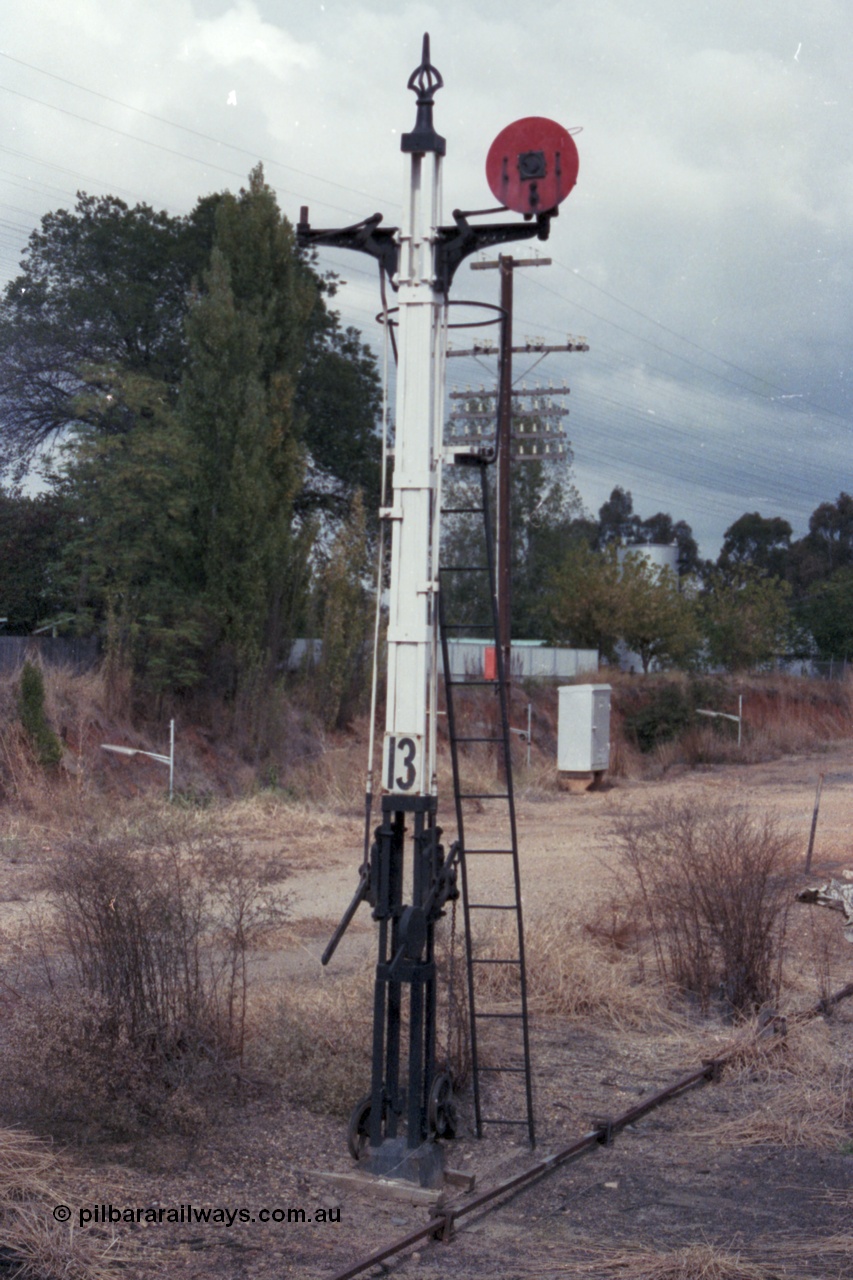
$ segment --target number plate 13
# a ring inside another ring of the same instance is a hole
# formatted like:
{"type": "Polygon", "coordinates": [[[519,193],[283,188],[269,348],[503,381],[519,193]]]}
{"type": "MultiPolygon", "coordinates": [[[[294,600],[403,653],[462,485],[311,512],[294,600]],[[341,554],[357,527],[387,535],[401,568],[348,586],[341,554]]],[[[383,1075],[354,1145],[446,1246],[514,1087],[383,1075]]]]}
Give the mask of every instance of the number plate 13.
{"type": "Polygon", "coordinates": [[[422,759],[423,735],[386,734],[384,742],[383,773],[383,784],[386,791],[390,793],[417,794],[421,792],[422,759]]]}

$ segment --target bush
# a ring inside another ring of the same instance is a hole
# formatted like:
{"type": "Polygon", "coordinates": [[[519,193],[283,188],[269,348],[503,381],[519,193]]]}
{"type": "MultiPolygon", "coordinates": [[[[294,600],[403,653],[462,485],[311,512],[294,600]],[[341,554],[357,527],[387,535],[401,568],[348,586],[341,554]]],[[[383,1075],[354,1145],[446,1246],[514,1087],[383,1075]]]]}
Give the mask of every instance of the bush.
{"type": "Polygon", "coordinates": [[[62,757],[62,744],[47,722],[44,710],[44,699],[45,695],[43,674],[40,668],[26,661],[22,670],[19,695],[19,713],[21,722],[30,741],[39,764],[46,767],[58,764],[62,757]]]}
{"type": "Polygon", "coordinates": [[[742,809],[723,804],[662,802],[621,826],[619,834],[624,865],[645,914],[661,976],[697,998],[705,1010],[715,995],[737,1013],[748,1013],[777,999],[781,982],[781,962],[791,891],[793,843],[770,818],[755,819],[742,809]]]}
{"type": "Polygon", "coordinates": [[[675,739],[694,722],[693,707],[679,684],[665,684],[653,690],[651,700],[644,705],[626,712],[624,718],[624,728],[627,736],[642,752],[647,753],[664,743],[675,739]]]}
{"type": "Polygon", "coordinates": [[[262,931],[281,918],[283,904],[264,873],[232,841],[197,833],[173,820],[163,825],[150,824],[143,836],[129,832],[69,840],[48,879],[55,917],[40,933],[47,991],[18,1001],[2,1071],[20,1109],[38,1119],[130,1134],[151,1126],[186,1131],[197,1128],[203,1120],[200,1098],[229,1080],[243,1055],[247,1010],[249,953],[262,931]]]}

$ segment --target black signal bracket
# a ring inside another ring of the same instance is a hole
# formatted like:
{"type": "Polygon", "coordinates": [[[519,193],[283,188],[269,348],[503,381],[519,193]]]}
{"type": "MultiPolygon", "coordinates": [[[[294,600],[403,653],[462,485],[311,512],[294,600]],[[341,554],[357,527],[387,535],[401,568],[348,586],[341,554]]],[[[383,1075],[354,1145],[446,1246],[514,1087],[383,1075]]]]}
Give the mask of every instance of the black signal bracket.
{"type": "Polygon", "coordinates": [[[495,246],[535,237],[543,241],[549,238],[551,219],[559,213],[557,207],[537,214],[534,222],[531,218],[523,222],[472,224],[469,220],[474,214],[457,210],[453,210],[454,227],[439,227],[439,242],[436,249],[437,284],[443,293],[448,293],[457,268],[470,254],[495,246]]]}
{"type": "MultiPolygon", "coordinates": [[[[438,241],[436,247],[436,285],[443,294],[448,295],[456,270],[470,254],[492,247],[535,237],[543,241],[549,239],[551,219],[559,214],[557,207],[532,216],[521,222],[472,224],[469,220],[474,214],[458,210],[453,211],[454,226],[438,227],[438,241]]],[[[304,247],[321,246],[346,248],[367,254],[377,260],[394,290],[398,290],[399,250],[399,233],[397,228],[381,226],[383,215],[379,213],[344,228],[324,230],[312,228],[308,219],[308,208],[303,205],[296,229],[297,244],[304,247]]]]}
{"type": "Polygon", "coordinates": [[[297,243],[303,247],[321,246],[345,248],[365,253],[377,259],[393,287],[399,260],[398,232],[396,228],[380,226],[384,215],[377,213],[357,223],[340,229],[320,230],[311,227],[308,218],[308,207],[302,206],[300,214],[300,220],[296,228],[297,243]]]}

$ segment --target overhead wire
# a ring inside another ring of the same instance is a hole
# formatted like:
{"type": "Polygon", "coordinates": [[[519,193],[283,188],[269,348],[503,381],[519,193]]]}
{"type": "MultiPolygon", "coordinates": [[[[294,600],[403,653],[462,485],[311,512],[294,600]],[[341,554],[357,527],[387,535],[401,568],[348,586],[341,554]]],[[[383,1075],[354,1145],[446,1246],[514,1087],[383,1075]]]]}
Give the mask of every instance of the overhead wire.
{"type": "MultiPolygon", "coordinates": [[[[579,311],[624,334],[633,341],[638,342],[705,375],[719,385],[730,387],[768,406],[776,399],[716,369],[710,368],[622,324],[610,317],[566,297],[565,293],[550,287],[537,278],[531,278],[531,284],[561,300],[575,312],[579,311]]],[[[611,291],[597,284],[576,269],[556,259],[555,266],[657,329],[757,384],[787,395],[781,386],[712,351],[661,322],[611,291]]],[[[242,154],[254,156],[254,152],[119,100],[0,51],[0,57],[117,106],[172,128],[180,129],[186,134],[242,154]]],[[[241,176],[226,167],[104,123],[16,90],[5,90],[51,110],[58,111],[91,126],[109,131],[197,164],[218,170],[232,176],[241,176]]],[[[669,370],[648,366],[642,369],[644,376],[657,376],[666,381],[667,398],[673,404],[682,406],[686,413],[692,409],[698,393],[691,387],[685,390],[669,370]]],[[[686,443],[691,443],[697,429],[669,420],[661,411],[655,411],[654,427],[669,431],[686,443]]],[[[263,162],[363,197],[365,193],[331,179],[272,160],[263,162]]],[[[612,372],[600,355],[591,359],[579,374],[587,397],[605,404],[608,399],[588,386],[590,370],[598,368],[612,372]]],[[[4,247],[11,250],[15,230],[27,234],[26,228],[7,220],[0,220],[0,257],[4,247]]],[[[638,407],[611,399],[610,408],[616,408],[623,416],[622,422],[638,419],[648,426],[648,419],[638,407]]],[[[845,416],[803,397],[794,407],[798,410],[828,415],[847,423],[845,416]]],[[[738,446],[742,454],[755,468],[767,456],[764,446],[751,447],[745,439],[738,446]]],[[[375,321],[375,312],[344,296],[340,301],[347,316],[358,315],[375,321]]],[[[740,422],[745,430],[750,421],[749,412],[729,399],[724,402],[728,418],[740,422]]],[[[17,152],[10,148],[0,147],[0,151],[25,158],[77,177],[75,171],[44,161],[25,152],[17,152]]],[[[608,358],[628,368],[632,367],[632,360],[622,352],[607,348],[596,342],[598,352],[608,352],[608,358]]],[[[362,269],[347,261],[346,275],[371,276],[372,272],[362,269]]],[[[463,362],[459,361],[450,380],[453,386],[464,377],[465,370],[459,367],[463,362]]],[[[344,212],[349,217],[356,216],[351,209],[344,209],[321,200],[321,206],[344,212]]],[[[118,190],[115,184],[98,179],[86,178],[107,189],[118,190]]],[[[643,447],[650,456],[655,456],[653,445],[647,439],[643,447]]],[[[659,455],[662,461],[671,461],[671,450],[659,455]]],[[[721,395],[703,387],[699,395],[721,395]]],[[[484,368],[483,360],[474,358],[473,367],[484,368]]],[[[33,185],[29,181],[14,183],[31,190],[33,185]]],[[[554,326],[543,326],[553,332],[559,332],[554,326]]],[[[608,420],[605,426],[612,431],[612,422],[608,420]]],[[[543,328],[541,320],[536,322],[537,328],[543,328]]],[[[49,189],[53,184],[41,183],[49,189]]],[[[528,376],[532,369],[519,376],[528,376]]],[[[587,422],[592,416],[586,411],[587,422]]]]}
{"type": "Polygon", "coordinates": [[[277,160],[258,157],[255,151],[213,136],[116,98],[15,57],[0,49],[0,57],[63,84],[159,123],[182,131],[202,140],[227,148],[266,164],[272,164],[279,168],[326,184],[362,197],[369,193],[326,177],[305,171],[277,160]]]}

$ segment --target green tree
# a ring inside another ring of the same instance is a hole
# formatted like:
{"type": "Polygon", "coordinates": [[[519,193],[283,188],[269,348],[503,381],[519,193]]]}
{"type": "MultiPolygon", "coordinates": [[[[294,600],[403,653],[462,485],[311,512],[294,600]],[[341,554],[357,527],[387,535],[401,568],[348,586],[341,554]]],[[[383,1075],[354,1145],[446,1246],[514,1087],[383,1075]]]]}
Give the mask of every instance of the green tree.
{"type": "Polygon", "coordinates": [[[338,531],[318,585],[319,634],[322,639],[322,652],[315,674],[314,684],[319,711],[327,728],[343,728],[356,712],[362,709],[369,685],[374,602],[370,584],[374,572],[370,554],[371,546],[362,495],[358,493],[353,502],[349,518],[338,531]]]}
{"type": "Polygon", "coordinates": [[[3,424],[0,462],[21,467],[74,423],[90,424],[85,367],[101,369],[105,403],[97,413],[97,429],[111,433],[130,429],[136,422],[108,377],[110,371],[134,372],[161,382],[175,394],[184,361],[183,322],[190,285],[209,257],[210,242],[203,215],[175,218],[141,203],[132,209],[116,197],[79,195],[75,211],[60,210],[44,216],[40,229],[31,234],[20,274],[6,288],[0,313],[0,398],[3,424]],[[106,412],[106,396],[113,393],[106,412]]]}
{"type": "Polygon", "coordinates": [[[828,578],[815,584],[797,612],[799,619],[811,634],[820,657],[824,659],[853,657],[853,566],[845,566],[834,573],[828,578]]]}
{"type": "MultiPolygon", "coordinates": [[[[511,477],[511,536],[512,636],[529,639],[540,635],[546,623],[542,615],[542,593],[553,566],[569,540],[576,535],[575,524],[584,511],[571,475],[571,454],[567,451],[559,461],[545,462],[539,459],[514,462],[511,477]]],[[[491,626],[491,610],[485,575],[447,575],[444,586],[447,615],[457,624],[467,622],[474,628],[491,626]]],[[[443,522],[442,565],[485,565],[486,557],[482,517],[470,515],[445,518],[443,522]]],[[[478,508],[481,503],[481,481],[477,468],[446,468],[444,475],[444,506],[452,508],[478,508]]],[[[486,472],[493,528],[496,518],[495,467],[486,472]]]]}
{"type": "Polygon", "coordinates": [[[615,660],[616,644],[622,633],[624,606],[616,544],[612,543],[602,551],[594,551],[585,541],[578,541],[568,548],[549,576],[543,597],[542,611],[546,629],[546,639],[556,644],[597,649],[603,658],[615,660]]]}
{"type": "Polygon", "coordinates": [[[682,667],[692,664],[699,646],[700,638],[693,602],[679,590],[677,575],[667,567],[652,564],[640,553],[629,553],[622,558],[619,585],[620,604],[619,613],[620,635],[628,649],[640,657],[644,672],[648,673],[652,663],[682,667]]]}
{"type": "Polygon", "coordinates": [[[709,576],[699,601],[701,625],[706,645],[707,659],[710,665],[733,671],[749,670],[765,666],[786,649],[791,622],[789,607],[790,586],[774,578],[763,577],[754,570],[741,569],[736,576],[715,571],[709,576]]]}
{"type": "Polygon", "coordinates": [[[725,531],[723,544],[717,562],[717,567],[724,575],[736,577],[742,568],[751,569],[763,576],[784,578],[792,531],[791,525],[781,517],[765,518],[757,512],[744,514],[725,531]]]}
{"type": "Polygon", "coordinates": [[[293,232],[279,212],[275,198],[258,168],[239,197],[224,195],[217,210],[211,267],[187,320],[188,364],[177,411],[196,465],[194,531],[203,582],[201,600],[211,643],[226,688],[234,692],[240,672],[273,671],[289,640],[292,604],[297,584],[304,580],[306,549],[293,528],[294,505],[305,469],[294,396],[308,328],[317,300],[316,281],[293,251],[293,232]]]}
{"type": "Polygon", "coordinates": [[[631,492],[617,486],[611,491],[610,498],[599,508],[599,545],[603,547],[611,543],[629,543],[635,540],[636,532],[641,519],[633,512],[633,500],[631,492]]]}
{"type": "Polygon", "coordinates": [[[43,675],[40,667],[25,661],[22,671],[18,697],[19,717],[39,764],[46,767],[58,764],[62,757],[62,743],[50,727],[44,709],[44,699],[45,695],[43,675]]]}
{"type": "Polygon", "coordinates": [[[31,238],[20,276],[6,290],[0,313],[0,458],[23,467],[45,444],[60,438],[67,446],[53,484],[70,517],[57,572],[26,591],[47,605],[51,583],[62,597],[55,604],[76,610],[78,628],[107,634],[112,660],[131,664],[154,691],[187,688],[207,677],[233,693],[242,671],[250,685],[281,662],[307,594],[309,554],[317,526],[314,511],[340,522],[359,483],[376,494],[378,384],[374,360],[353,330],[343,331],[325,299],[334,291],[299,249],[258,167],[245,191],[207,197],[183,220],[109,198],[80,197],[75,210],[49,214],[31,238]]]}
{"type": "Polygon", "coordinates": [[[69,535],[69,512],[66,504],[53,493],[27,497],[18,490],[0,491],[0,616],[7,618],[4,629],[7,634],[27,634],[58,613],[65,599],[54,569],[69,535]]]}
{"type": "MultiPolygon", "coordinates": [[[[25,471],[45,448],[77,424],[111,435],[144,426],[121,394],[127,373],[160,382],[168,402],[175,406],[188,358],[187,316],[201,288],[215,237],[226,252],[238,297],[252,272],[250,248],[244,254],[226,229],[234,219],[234,197],[219,194],[203,197],[187,217],[175,217],[140,203],[132,208],[116,197],[79,195],[75,209],[48,213],[30,237],[19,275],[7,285],[0,306],[0,470],[25,471]],[[229,206],[223,217],[219,211],[224,200],[229,206]],[[90,392],[102,393],[97,404],[90,392]]],[[[364,487],[372,503],[378,488],[379,439],[376,429],[379,395],[375,361],[354,330],[344,330],[324,299],[334,293],[334,283],[321,278],[291,239],[290,252],[315,287],[311,315],[301,339],[302,356],[294,392],[307,459],[301,507],[327,509],[340,518],[356,486],[364,487]]]]}
{"type": "MultiPolygon", "coordinates": [[[[54,478],[55,489],[73,518],[66,520],[67,540],[57,559],[57,572],[67,607],[73,608],[79,633],[101,630],[105,637],[111,669],[132,668],[144,676],[145,685],[156,694],[195,686],[203,675],[202,653],[205,631],[198,601],[202,584],[192,522],[196,462],[159,381],[113,372],[109,378],[132,413],[146,422],[146,428],[118,434],[101,433],[95,426],[77,426],[65,452],[65,462],[54,478]]],[[[83,410],[95,420],[96,403],[83,410]]],[[[101,392],[88,392],[95,400],[105,398],[101,392]]]]}

